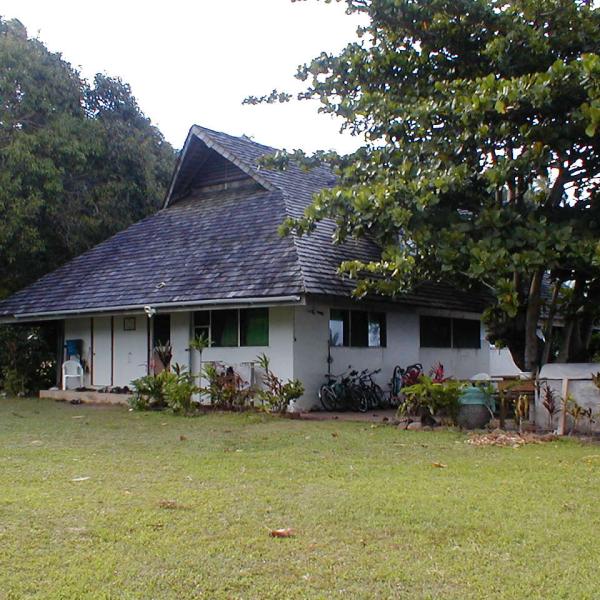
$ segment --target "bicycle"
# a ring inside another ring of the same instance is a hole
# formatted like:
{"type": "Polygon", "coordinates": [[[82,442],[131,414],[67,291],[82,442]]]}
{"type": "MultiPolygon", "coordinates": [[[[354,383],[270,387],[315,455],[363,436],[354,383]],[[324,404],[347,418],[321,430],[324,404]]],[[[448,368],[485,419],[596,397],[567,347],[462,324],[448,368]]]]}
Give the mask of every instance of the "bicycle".
{"type": "Polygon", "coordinates": [[[398,364],[394,369],[390,386],[391,389],[390,394],[389,403],[391,407],[398,407],[401,402],[400,396],[402,388],[416,384],[423,373],[423,367],[421,363],[416,363],[403,368],[398,364]]]}
{"type": "Polygon", "coordinates": [[[339,411],[360,406],[360,393],[356,383],[357,371],[351,370],[350,372],[337,375],[326,374],[327,382],[322,385],[319,391],[319,399],[325,411],[339,411]]]}
{"type": "Polygon", "coordinates": [[[360,390],[360,400],[358,410],[362,412],[379,408],[383,404],[384,394],[382,388],[373,380],[373,376],[380,372],[382,369],[378,369],[368,372],[370,370],[366,369],[361,372],[357,378],[357,382],[360,390]]]}

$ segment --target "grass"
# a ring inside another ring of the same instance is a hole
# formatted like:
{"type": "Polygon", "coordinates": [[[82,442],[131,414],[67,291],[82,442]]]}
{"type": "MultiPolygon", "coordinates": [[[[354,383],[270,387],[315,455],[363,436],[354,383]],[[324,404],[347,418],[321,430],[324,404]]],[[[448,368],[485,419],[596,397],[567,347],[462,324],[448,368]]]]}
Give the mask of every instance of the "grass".
{"type": "Polygon", "coordinates": [[[515,449],[469,446],[462,434],[451,432],[410,432],[358,423],[296,421],[257,415],[210,415],[188,419],[167,414],[131,413],[125,409],[77,406],[29,400],[0,400],[0,598],[179,598],[578,598],[598,598],[600,448],[567,440],[515,449]],[[272,539],[270,529],[292,526],[297,536],[287,539],[272,539]],[[445,463],[447,468],[434,468],[433,462],[445,463]]]}

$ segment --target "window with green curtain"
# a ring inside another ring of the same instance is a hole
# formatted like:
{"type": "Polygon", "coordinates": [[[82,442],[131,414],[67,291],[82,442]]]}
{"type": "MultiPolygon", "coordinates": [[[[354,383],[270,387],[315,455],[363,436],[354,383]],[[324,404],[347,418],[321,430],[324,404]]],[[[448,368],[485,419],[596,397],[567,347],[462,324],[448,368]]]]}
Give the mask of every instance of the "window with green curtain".
{"type": "Polygon", "coordinates": [[[238,310],[216,310],[211,312],[211,345],[218,347],[233,347],[238,346],[238,310]]]}
{"type": "Polygon", "coordinates": [[[240,310],[240,346],[269,346],[269,315],[268,308],[255,308],[253,309],[244,309],[240,310]]]}
{"type": "Polygon", "coordinates": [[[330,336],[330,342],[331,346],[349,346],[349,310],[331,309],[330,314],[329,328],[330,336]]]}

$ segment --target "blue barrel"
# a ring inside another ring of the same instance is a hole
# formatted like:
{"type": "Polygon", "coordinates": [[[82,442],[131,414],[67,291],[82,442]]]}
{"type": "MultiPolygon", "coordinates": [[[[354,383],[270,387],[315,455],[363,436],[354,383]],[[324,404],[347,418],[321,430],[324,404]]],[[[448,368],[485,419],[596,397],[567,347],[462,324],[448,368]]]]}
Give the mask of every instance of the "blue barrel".
{"type": "Polygon", "coordinates": [[[82,355],[83,343],[83,339],[70,339],[65,341],[65,344],[67,359],[74,356],[81,357],[82,355]]]}
{"type": "Polygon", "coordinates": [[[458,418],[458,424],[467,429],[479,429],[485,427],[491,418],[495,403],[488,393],[478,387],[470,386],[463,390],[459,398],[460,408],[458,418]]]}

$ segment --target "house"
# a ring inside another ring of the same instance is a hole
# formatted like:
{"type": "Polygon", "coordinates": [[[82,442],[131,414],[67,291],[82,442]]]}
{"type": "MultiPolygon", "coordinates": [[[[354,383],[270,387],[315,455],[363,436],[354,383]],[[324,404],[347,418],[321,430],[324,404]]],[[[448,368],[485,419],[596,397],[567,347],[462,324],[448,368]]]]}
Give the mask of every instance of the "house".
{"type": "Polygon", "coordinates": [[[198,334],[208,334],[212,346],[203,352],[203,361],[220,361],[249,373],[258,353],[268,354],[273,371],[283,378],[299,378],[307,391],[298,406],[307,410],[318,403],[317,392],[327,372],[340,373],[350,365],[363,368],[381,368],[380,382],[385,388],[395,366],[420,362],[427,368],[440,361],[453,376],[466,377],[490,370],[491,354],[480,319],[485,300],[476,293],[462,292],[445,285],[428,283],[394,301],[374,300],[358,302],[351,299],[352,282],[339,276],[336,269],[344,259],[377,257],[379,249],[366,239],[335,246],[332,242],[333,222],[323,221],[312,234],[300,238],[279,236],[278,227],[287,216],[300,216],[315,191],[334,184],[333,174],[324,166],[306,172],[291,164],[284,172],[261,167],[258,159],[276,151],[253,141],[193,125],[186,140],[162,210],[119,233],[0,303],[1,322],[60,320],[69,350],[85,362],[87,386],[124,386],[153,367],[152,350],[157,343],[171,341],[174,361],[196,370],[195,353],[188,350],[189,339],[198,334]]]}

